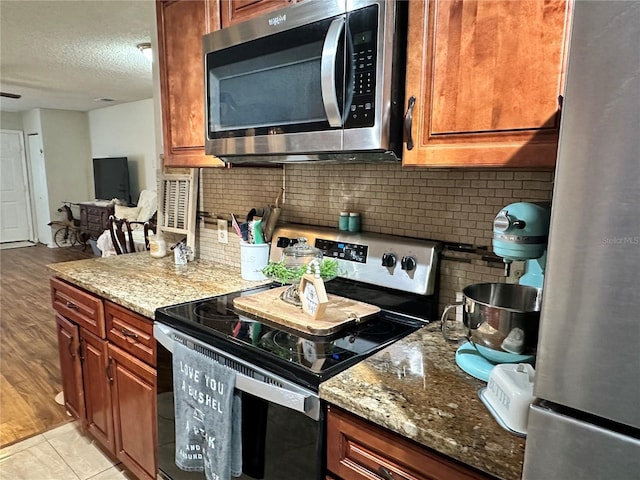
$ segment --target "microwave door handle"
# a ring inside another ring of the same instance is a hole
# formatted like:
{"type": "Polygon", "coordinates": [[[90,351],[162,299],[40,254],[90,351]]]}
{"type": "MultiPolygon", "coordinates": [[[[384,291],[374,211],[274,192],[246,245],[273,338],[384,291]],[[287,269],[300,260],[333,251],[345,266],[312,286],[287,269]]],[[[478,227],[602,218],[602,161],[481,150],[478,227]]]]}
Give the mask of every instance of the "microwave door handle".
{"type": "Polygon", "coordinates": [[[323,46],[321,60],[321,85],[323,102],[328,121],[331,127],[342,127],[342,116],[340,112],[336,91],[335,79],[336,73],[336,60],[340,38],[345,24],[345,18],[341,17],[333,20],[328,30],[323,46]]]}

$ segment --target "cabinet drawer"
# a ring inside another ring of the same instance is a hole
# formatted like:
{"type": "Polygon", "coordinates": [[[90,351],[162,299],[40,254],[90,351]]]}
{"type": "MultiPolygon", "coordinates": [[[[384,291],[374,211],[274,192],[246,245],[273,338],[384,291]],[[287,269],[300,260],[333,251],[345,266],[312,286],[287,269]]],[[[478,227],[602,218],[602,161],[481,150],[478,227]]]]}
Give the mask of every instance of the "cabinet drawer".
{"type": "Polygon", "coordinates": [[[386,478],[409,480],[475,480],[491,478],[466,467],[417,445],[402,437],[334,407],[330,407],[327,422],[327,467],[330,472],[345,480],[368,480],[386,478]]]}
{"type": "Polygon", "coordinates": [[[57,278],[51,278],[50,283],[51,287],[52,305],[55,310],[63,316],[101,338],[105,338],[105,326],[104,311],[102,299],[67,283],[57,278]]]}
{"type": "Polygon", "coordinates": [[[155,340],[153,336],[153,322],[149,319],[111,302],[106,301],[105,306],[106,328],[108,340],[134,356],[152,366],[156,365],[156,357],[155,340]]]}

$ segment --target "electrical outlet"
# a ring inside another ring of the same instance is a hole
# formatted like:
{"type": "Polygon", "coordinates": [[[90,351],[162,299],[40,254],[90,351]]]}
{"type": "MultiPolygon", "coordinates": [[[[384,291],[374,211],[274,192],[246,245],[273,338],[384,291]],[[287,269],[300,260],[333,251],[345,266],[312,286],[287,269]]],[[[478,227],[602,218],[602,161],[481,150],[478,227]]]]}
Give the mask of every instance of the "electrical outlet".
{"type": "Polygon", "coordinates": [[[228,228],[227,221],[223,219],[219,219],[217,220],[218,228],[218,241],[219,243],[228,244],[228,228]]]}
{"type": "MultiPolygon", "coordinates": [[[[463,319],[462,316],[462,308],[456,308],[456,315],[455,315],[457,323],[462,324],[463,319]]],[[[455,297],[456,303],[462,301],[463,297],[463,296],[462,292],[455,292],[455,297]]]]}

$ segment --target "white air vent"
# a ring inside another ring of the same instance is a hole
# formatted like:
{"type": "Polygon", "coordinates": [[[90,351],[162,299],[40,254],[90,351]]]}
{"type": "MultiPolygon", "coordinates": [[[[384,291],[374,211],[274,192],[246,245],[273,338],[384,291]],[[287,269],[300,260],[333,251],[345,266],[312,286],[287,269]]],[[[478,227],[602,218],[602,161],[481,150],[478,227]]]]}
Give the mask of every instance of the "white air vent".
{"type": "Polygon", "coordinates": [[[161,211],[158,211],[159,227],[162,231],[177,234],[182,234],[187,236],[187,244],[195,253],[195,218],[197,199],[198,177],[198,169],[190,169],[189,173],[181,174],[163,174],[161,181],[161,196],[159,204],[161,211]]]}

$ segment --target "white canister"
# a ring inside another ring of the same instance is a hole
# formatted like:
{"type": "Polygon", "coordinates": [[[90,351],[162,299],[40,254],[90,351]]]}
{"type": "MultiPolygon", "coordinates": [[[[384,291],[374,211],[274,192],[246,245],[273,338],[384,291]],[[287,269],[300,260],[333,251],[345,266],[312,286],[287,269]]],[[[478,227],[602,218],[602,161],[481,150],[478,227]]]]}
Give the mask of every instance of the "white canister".
{"type": "Polygon", "coordinates": [[[166,242],[164,238],[159,231],[157,234],[149,236],[149,252],[151,257],[157,258],[161,258],[167,255],[167,251],[166,246],[166,242]]]}
{"type": "Polygon", "coordinates": [[[268,243],[258,244],[253,244],[242,242],[240,244],[241,270],[241,277],[246,280],[265,280],[266,278],[262,272],[262,269],[267,266],[269,257],[270,246],[268,243]]]}

